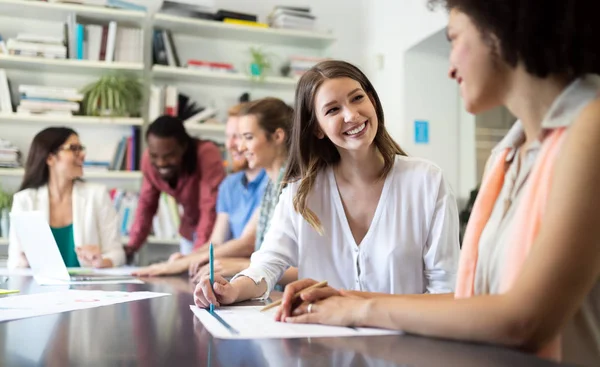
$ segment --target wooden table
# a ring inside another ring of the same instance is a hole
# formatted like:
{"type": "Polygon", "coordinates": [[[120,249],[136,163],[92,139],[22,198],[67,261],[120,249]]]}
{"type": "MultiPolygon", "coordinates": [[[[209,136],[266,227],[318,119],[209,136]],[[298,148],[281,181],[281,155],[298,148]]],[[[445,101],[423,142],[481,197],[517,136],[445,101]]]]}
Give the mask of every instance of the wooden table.
{"type": "MultiPolygon", "coordinates": [[[[469,367],[492,366],[529,367],[556,365],[516,351],[493,347],[408,336],[361,337],[341,338],[251,340],[215,340],[194,316],[188,306],[193,302],[192,293],[193,287],[185,277],[154,278],[145,284],[78,286],[73,289],[88,289],[167,292],[173,295],[165,297],[0,323],[0,366],[194,366],[390,366],[395,365],[418,366],[454,366],[469,367]]],[[[29,276],[11,276],[4,288],[21,289],[21,295],[66,288],[40,287],[29,276]]]]}

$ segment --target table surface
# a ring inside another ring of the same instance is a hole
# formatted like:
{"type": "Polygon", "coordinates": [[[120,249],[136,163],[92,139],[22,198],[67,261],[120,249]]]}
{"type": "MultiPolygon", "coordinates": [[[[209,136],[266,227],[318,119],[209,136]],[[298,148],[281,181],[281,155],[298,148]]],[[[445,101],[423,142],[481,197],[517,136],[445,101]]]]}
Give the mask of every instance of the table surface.
{"type": "MultiPolygon", "coordinates": [[[[170,293],[170,296],[0,323],[0,366],[128,366],[132,365],[149,366],[379,366],[403,365],[408,366],[503,366],[520,367],[555,366],[557,365],[520,352],[502,348],[403,335],[399,336],[302,339],[240,340],[215,340],[195,317],[189,307],[193,302],[192,294],[193,286],[185,277],[152,278],[146,284],[71,286],[72,289],[98,289],[110,291],[149,291],[170,293]]],[[[3,288],[20,289],[22,294],[27,294],[67,289],[64,287],[40,287],[30,276],[11,276],[3,288]]]]}

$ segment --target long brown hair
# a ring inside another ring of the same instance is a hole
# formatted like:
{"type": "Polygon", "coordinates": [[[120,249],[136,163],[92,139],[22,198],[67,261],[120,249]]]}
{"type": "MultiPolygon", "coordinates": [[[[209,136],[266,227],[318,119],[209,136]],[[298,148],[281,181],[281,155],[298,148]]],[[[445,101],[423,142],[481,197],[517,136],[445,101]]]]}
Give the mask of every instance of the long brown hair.
{"type": "Polygon", "coordinates": [[[373,142],[384,158],[384,167],[381,173],[381,178],[385,178],[393,167],[396,155],[407,155],[386,131],[384,124],[384,114],[380,100],[373,86],[366,76],[355,66],[347,62],[335,60],[330,60],[319,63],[304,74],[297,83],[295,113],[291,137],[290,157],[284,180],[287,183],[300,180],[299,188],[293,200],[294,209],[316,230],[322,235],[323,230],[320,220],[311,209],[307,207],[307,197],[313,187],[317,174],[326,167],[338,164],[340,160],[340,155],[335,145],[326,136],[320,140],[315,134],[318,123],[315,112],[314,101],[316,93],[325,80],[345,77],[350,78],[360,83],[361,87],[374,103],[378,122],[377,132],[373,142]]]}
{"type": "Polygon", "coordinates": [[[48,157],[52,154],[56,154],[61,146],[68,140],[71,135],[78,135],[74,130],[66,127],[49,127],[39,132],[34,138],[31,144],[30,150],[26,161],[24,177],[21,185],[19,191],[31,188],[38,188],[48,183],[49,177],[49,168],[47,164],[48,157]]]}

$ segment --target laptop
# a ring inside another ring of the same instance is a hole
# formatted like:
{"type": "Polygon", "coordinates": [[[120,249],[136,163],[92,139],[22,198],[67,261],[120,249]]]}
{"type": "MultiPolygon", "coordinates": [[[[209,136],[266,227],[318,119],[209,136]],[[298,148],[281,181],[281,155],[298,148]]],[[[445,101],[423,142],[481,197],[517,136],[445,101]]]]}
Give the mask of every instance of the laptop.
{"type": "MultiPolygon", "coordinates": [[[[26,256],[35,278],[38,279],[50,279],[65,282],[80,282],[132,280],[137,278],[129,276],[87,273],[71,275],[63,260],[49,225],[43,213],[39,211],[31,211],[29,212],[22,212],[10,213],[10,224],[14,227],[16,235],[26,256]]],[[[77,273],[82,272],[78,269],[77,273]]]]}

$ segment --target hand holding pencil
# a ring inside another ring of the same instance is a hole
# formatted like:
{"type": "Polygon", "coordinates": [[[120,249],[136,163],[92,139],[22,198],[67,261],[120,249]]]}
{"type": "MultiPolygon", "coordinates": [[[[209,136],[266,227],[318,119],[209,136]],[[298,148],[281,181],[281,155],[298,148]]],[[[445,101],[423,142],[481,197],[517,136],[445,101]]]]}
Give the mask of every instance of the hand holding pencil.
{"type": "Polygon", "coordinates": [[[206,275],[201,278],[194,291],[194,301],[195,305],[201,308],[208,308],[211,304],[217,307],[235,302],[238,296],[238,290],[230,284],[225,278],[220,275],[216,274],[214,276],[214,281],[211,288],[210,276],[206,275]]]}

